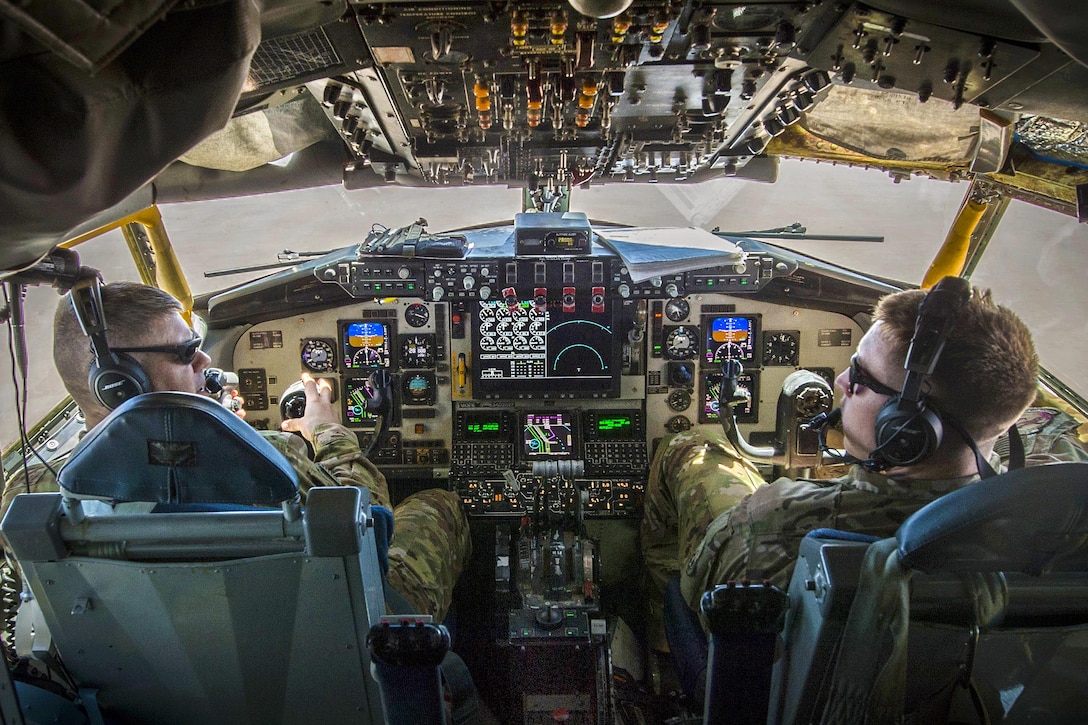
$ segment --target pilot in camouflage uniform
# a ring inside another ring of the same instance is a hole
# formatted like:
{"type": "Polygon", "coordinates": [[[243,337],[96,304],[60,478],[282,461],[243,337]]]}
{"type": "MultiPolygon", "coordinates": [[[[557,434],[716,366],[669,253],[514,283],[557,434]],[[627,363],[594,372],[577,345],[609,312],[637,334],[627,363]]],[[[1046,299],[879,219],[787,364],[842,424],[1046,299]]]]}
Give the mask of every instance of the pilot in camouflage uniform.
{"type": "MultiPolygon", "coordinates": [[[[688,604],[697,611],[702,594],[717,584],[732,580],[768,581],[786,589],[802,539],[809,530],[825,527],[884,537],[891,536],[905,519],[930,501],[979,479],[978,475],[945,480],[897,481],[854,465],[846,475],[832,479],[780,479],[766,485],[753,465],[734,453],[724,435],[689,430],[662,442],[651,464],[641,532],[644,560],[653,587],[662,594],[669,579],[680,574],[681,591],[688,604]]],[[[1017,424],[1024,442],[1027,465],[1088,461],[1088,454],[1077,437],[1078,422],[1066,413],[1052,408],[1027,409],[1017,424]]],[[[999,441],[994,450],[1008,450],[1007,442],[999,441]]],[[[996,469],[1001,462],[996,454],[990,460],[996,469]]]]}
{"type": "MultiPolygon", "coordinates": [[[[467,521],[458,496],[448,490],[430,489],[415,493],[393,509],[385,477],[362,453],[355,434],[339,424],[321,424],[314,429],[315,460],[309,460],[305,443],[301,437],[278,431],[261,431],[262,436],[286,457],[298,473],[303,502],[309,489],[318,486],[353,485],[370,490],[372,504],[392,509],[395,521],[394,540],[388,551],[389,567],[387,583],[407,600],[416,612],[433,614],[438,622],[443,619],[450,605],[454,585],[471,552],[471,540],[467,521]]],[[[59,490],[54,474],[42,464],[28,466],[26,477],[21,469],[7,481],[0,506],[0,517],[5,513],[16,495],[29,492],[54,492],[59,490]]],[[[54,471],[64,462],[52,462],[54,471]]]]}

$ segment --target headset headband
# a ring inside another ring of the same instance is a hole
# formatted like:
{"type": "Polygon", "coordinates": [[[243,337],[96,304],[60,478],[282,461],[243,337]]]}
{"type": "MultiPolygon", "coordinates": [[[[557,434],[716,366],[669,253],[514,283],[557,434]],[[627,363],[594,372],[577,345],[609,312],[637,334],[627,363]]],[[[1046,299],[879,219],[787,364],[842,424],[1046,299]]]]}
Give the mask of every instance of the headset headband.
{"type": "Polygon", "coordinates": [[[935,287],[928,292],[920,304],[914,332],[908,350],[904,366],[908,373],[899,397],[902,402],[917,406],[922,396],[922,385],[926,376],[932,375],[951,331],[952,326],[970,298],[970,284],[965,278],[948,276],[940,280],[935,287]]]}
{"type": "Polygon", "coordinates": [[[92,353],[96,361],[103,358],[110,359],[114,357],[108,346],[106,335],[108,328],[105,316],[101,293],[101,281],[97,274],[92,274],[74,284],[69,294],[75,316],[84,334],[89,338],[92,353]]]}

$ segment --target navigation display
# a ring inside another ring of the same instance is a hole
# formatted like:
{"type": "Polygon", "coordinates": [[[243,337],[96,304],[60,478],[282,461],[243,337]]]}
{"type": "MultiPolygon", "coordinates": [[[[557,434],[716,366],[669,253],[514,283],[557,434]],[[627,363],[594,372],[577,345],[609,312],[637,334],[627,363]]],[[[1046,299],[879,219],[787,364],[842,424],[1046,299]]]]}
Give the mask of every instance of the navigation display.
{"type": "Polygon", "coordinates": [[[344,417],[346,426],[373,425],[376,421],[377,415],[366,410],[367,401],[374,395],[366,378],[349,378],[344,381],[344,417]]]}
{"type": "Polygon", "coordinates": [[[523,301],[510,304],[501,300],[479,301],[473,310],[472,344],[475,361],[472,372],[475,395],[479,397],[536,398],[572,397],[615,397],[619,395],[621,360],[621,342],[616,323],[618,308],[601,292],[567,288],[561,299],[543,304],[533,301],[523,301]]]}
{"type": "MultiPolygon", "coordinates": [[[[703,403],[702,408],[699,412],[699,423],[719,422],[720,418],[719,413],[719,398],[723,377],[722,373],[710,373],[703,376],[702,383],[702,391],[703,403]]],[[[734,406],[734,411],[737,422],[742,423],[758,423],[758,418],[760,393],[758,372],[743,372],[738,377],[738,384],[748,389],[751,396],[747,404],[734,406]]]]}
{"type": "Polygon", "coordinates": [[[566,456],[572,455],[574,436],[572,414],[567,412],[554,412],[545,414],[527,413],[524,420],[523,454],[529,457],[566,456]]]}

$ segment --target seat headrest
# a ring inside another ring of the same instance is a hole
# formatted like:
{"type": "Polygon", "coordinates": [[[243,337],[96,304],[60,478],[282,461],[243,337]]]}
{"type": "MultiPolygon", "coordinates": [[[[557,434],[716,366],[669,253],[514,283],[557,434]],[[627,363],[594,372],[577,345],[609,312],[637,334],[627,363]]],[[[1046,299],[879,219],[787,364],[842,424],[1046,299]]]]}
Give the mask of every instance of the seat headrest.
{"type": "Polygon", "coordinates": [[[298,476],[291,463],[264,438],[225,407],[205,396],[178,392],[155,392],[136,396],[115,409],[83,439],[59,473],[58,482],[63,490],[78,497],[101,497],[120,502],[195,503],[224,503],[273,506],[298,499],[298,476]]]}
{"type": "Polygon", "coordinates": [[[1059,463],[1022,468],[971,484],[934,501],[916,512],[901,525],[896,534],[899,559],[903,566],[925,572],[1010,571],[1038,574],[1048,571],[1088,571],[1088,463],[1059,463]]]}

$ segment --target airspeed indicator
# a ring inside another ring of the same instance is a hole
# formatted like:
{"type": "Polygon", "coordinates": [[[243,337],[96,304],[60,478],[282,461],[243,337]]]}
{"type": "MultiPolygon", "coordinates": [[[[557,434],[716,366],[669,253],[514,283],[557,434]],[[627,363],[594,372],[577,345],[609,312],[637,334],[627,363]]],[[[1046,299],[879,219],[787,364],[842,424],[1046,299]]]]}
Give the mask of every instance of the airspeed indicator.
{"type": "Polygon", "coordinates": [[[336,368],[336,362],[335,343],[331,340],[316,338],[302,340],[301,345],[300,357],[303,366],[310,371],[321,373],[333,372],[336,368]]]}

